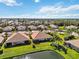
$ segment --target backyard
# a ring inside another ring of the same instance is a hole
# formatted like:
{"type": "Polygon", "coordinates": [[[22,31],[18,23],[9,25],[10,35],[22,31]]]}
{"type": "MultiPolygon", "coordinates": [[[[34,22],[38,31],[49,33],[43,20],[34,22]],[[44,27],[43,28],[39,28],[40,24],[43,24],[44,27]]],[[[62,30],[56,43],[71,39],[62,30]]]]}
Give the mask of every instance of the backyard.
{"type": "MultiPolygon", "coordinates": [[[[45,42],[47,43],[43,43],[35,45],[36,47],[37,48],[32,48],[32,46],[30,45],[26,46],[22,46],[10,48],[6,48],[5,50],[5,48],[3,49],[4,51],[2,55],[0,55],[0,59],[9,59],[9,57],[12,57],[19,56],[20,55],[29,53],[34,52],[45,50],[50,50],[55,51],[61,55],[64,56],[65,59],[79,59],[79,53],[78,53],[75,51],[69,48],[68,49],[68,53],[66,55],[63,51],[59,51],[54,49],[55,47],[50,46],[50,43],[52,42],[45,42]]],[[[12,58],[10,58],[10,59],[11,59],[12,58]]]]}

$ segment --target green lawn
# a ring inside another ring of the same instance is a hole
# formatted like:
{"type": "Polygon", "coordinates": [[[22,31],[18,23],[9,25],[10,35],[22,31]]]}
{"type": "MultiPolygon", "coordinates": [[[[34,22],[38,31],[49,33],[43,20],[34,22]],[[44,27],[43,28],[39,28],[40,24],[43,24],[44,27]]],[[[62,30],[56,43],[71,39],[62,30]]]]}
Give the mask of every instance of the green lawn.
{"type": "Polygon", "coordinates": [[[37,44],[35,50],[34,47],[33,49],[31,45],[23,46],[22,46],[11,48],[4,49],[4,52],[1,56],[0,54],[0,59],[2,59],[15,56],[21,55],[27,53],[38,51],[45,50],[49,50],[47,49],[52,50],[58,52],[60,54],[66,58],[64,59],[79,59],[79,53],[77,53],[77,52],[73,50],[68,48],[68,54],[64,54],[64,52],[62,51],[54,50],[54,47],[50,46],[50,42],[46,42],[46,43],[37,44]]]}
{"type": "Polygon", "coordinates": [[[64,26],[60,26],[59,28],[60,30],[64,30],[66,28],[64,26]]]}

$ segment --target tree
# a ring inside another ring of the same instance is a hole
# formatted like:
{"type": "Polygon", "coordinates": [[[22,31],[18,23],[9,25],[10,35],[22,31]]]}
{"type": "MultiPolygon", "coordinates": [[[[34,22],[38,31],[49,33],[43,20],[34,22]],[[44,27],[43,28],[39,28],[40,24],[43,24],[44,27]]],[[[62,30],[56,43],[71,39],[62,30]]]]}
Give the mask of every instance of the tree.
{"type": "Polygon", "coordinates": [[[64,40],[67,40],[65,41],[75,39],[75,36],[73,35],[71,35],[64,38],[64,40]]]}
{"type": "Polygon", "coordinates": [[[3,50],[1,48],[0,50],[0,54],[3,54],[3,50]]]}
{"type": "Polygon", "coordinates": [[[51,44],[51,46],[53,46],[58,50],[60,51],[61,49],[66,55],[67,53],[67,49],[62,45],[58,44],[54,42],[54,43],[51,44]]]}
{"type": "Polygon", "coordinates": [[[5,34],[4,41],[6,41],[8,37],[8,33],[6,32],[5,34]]]}
{"type": "Polygon", "coordinates": [[[33,39],[31,35],[32,35],[32,32],[30,32],[29,36],[30,38],[31,44],[33,48],[36,48],[35,44],[33,43],[33,39]]]}
{"type": "Polygon", "coordinates": [[[3,29],[0,29],[0,33],[4,32],[3,31],[3,29]]]}
{"type": "Polygon", "coordinates": [[[3,35],[5,35],[4,38],[3,44],[6,40],[7,40],[8,36],[7,32],[3,35]]]}
{"type": "Polygon", "coordinates": [[[42,32],[44,30],[40,27],[37,28],[37,29],[42,32]]]}
{"type": "Polygon", "coordinates": [[[27,28],[29,29],[27,30],[31,32],[32,31],[31,28],[27,28]]]}
{"type": "Polygon", "coordinates": [[[47,33],[52,36],[52,40],[50,40],[55,42],[56,41],[62,41],[62,39],[57,35],[53,33],[47,33]]]}

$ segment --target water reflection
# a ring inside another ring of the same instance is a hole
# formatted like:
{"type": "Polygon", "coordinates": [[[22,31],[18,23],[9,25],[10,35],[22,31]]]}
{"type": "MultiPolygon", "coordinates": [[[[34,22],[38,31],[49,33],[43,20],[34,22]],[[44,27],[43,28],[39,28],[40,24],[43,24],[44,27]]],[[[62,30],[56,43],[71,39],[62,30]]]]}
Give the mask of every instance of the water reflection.
{"type": "Polygon", "coordinates": [[[14,59],[64,59],[62,56],[55,52],[49,51],[42,51],[44,52],[39,52],[26,55],[19,56],[17,57],[12,58],[14,59]]]}

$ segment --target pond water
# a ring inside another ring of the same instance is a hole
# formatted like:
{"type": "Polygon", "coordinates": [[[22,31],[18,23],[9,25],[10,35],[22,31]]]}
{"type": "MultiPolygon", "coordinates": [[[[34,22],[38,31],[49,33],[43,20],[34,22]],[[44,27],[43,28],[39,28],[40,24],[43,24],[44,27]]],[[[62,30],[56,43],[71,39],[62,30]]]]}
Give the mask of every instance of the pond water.
{"type": "Polygon", "coordinates": [[[44,52],[39,52],[26,55],[19,56],[17,57],[12,58],[14,59],[64,59],[61,55],[53,51],[54,52],[50,51],[42,51],[44,52]]]}

